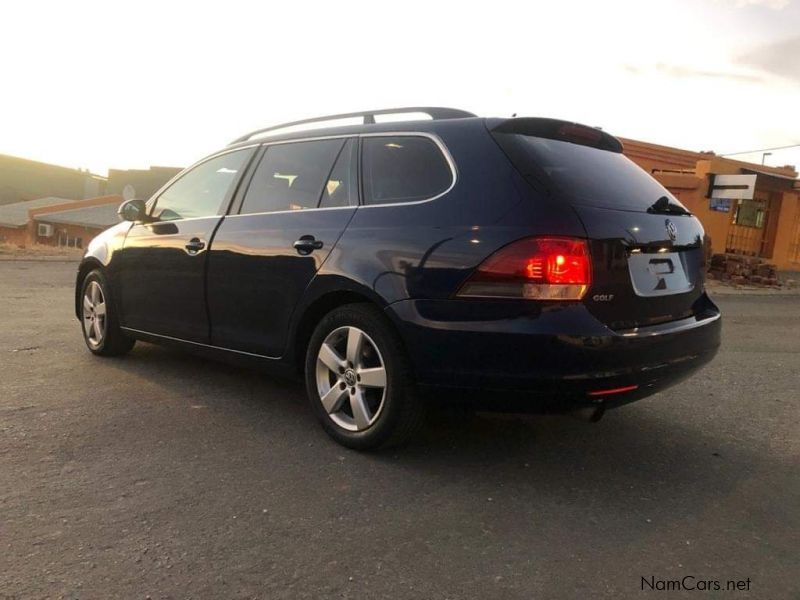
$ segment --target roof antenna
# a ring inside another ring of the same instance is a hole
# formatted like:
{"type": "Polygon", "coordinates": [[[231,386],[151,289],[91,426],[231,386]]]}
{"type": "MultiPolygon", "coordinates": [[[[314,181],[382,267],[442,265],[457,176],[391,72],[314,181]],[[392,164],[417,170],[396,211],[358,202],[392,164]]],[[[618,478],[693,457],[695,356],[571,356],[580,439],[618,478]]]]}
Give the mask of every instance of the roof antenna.
{"type": "Polygon", "coordinates": [[[517,114],[516,112],[512,114],[512,118],[514,118],[518,115],[517,114]]]}

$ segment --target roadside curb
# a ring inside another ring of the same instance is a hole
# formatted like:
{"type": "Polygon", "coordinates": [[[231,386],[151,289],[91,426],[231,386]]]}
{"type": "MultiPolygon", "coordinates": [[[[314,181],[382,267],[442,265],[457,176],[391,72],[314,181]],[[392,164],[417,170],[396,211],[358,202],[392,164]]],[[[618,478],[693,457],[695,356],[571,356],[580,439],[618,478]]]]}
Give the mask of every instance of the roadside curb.
{"type": "Polygon", "coordinates": [[[770,289],[748,288],[739,288],[723,286],[715,286],[713,287],[707,286],[706,291],[712,296],[753,296],[776,297],[796,297],[800,296],[800,288],[796,289],[770,289]]]}

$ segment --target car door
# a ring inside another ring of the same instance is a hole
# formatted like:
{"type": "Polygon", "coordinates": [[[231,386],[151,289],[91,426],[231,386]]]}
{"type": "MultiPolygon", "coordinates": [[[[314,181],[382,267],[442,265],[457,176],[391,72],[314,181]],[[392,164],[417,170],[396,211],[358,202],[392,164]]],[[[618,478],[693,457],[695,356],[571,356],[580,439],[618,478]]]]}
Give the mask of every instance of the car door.
{"type": "Polygon", "coordinates": [[[255,148],[227,152],[210,158],[196,165],[173,182],[150,203],[148,221],[132,225],[125,239],[117,279],[120,291],[122,321],[123,327],[195,342],[208,343],[209,325],[205,294],[205,273],[208,250],[213,234],[230,202],[236,184],[255,148]]]}
{"type": "Polygon", "coordinates": [[[285,347],[290,319],[304,291],[336,243],[356,209],[358,203],[356,168],[357,138],[329,138],[319,140],[278,143],[267,146],[241,199],[237,213],[224,218],[214,238],[208,258],[208,301],[211,325],[211,343],[216,346],[272,357],[281,356],[285,347]]]}

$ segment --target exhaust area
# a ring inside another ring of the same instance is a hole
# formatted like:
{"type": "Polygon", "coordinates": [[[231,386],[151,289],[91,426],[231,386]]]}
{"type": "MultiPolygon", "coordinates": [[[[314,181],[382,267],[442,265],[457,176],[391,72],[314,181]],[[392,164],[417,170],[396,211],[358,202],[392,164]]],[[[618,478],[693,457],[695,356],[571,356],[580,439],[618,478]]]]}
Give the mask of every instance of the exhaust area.
{"type": "Polygon", "coordinates": [[[605,407],[601,404],[594,406],[584,406],[574,409],[570,413],[570,415],[577,419],[585,422],[596,423],[602,418],[605,412],[605,407]]]}

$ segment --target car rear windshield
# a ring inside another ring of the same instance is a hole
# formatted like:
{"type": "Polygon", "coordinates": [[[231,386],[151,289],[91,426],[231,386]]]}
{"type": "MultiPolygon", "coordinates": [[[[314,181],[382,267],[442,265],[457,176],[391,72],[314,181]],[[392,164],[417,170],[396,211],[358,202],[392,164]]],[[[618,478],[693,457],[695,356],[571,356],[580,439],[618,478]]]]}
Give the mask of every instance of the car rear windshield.
{"type": "Polygon", "coordinates": [[[652,177],[621,153],[591,147],[570,142],[512,133],[495,133],[494,137],[517,168],[534,186],[546,189],[569,203],[622,210],[645,211],[652,208],[660,199],[678,212],[685,211],[680,202],[652,177]]]}

